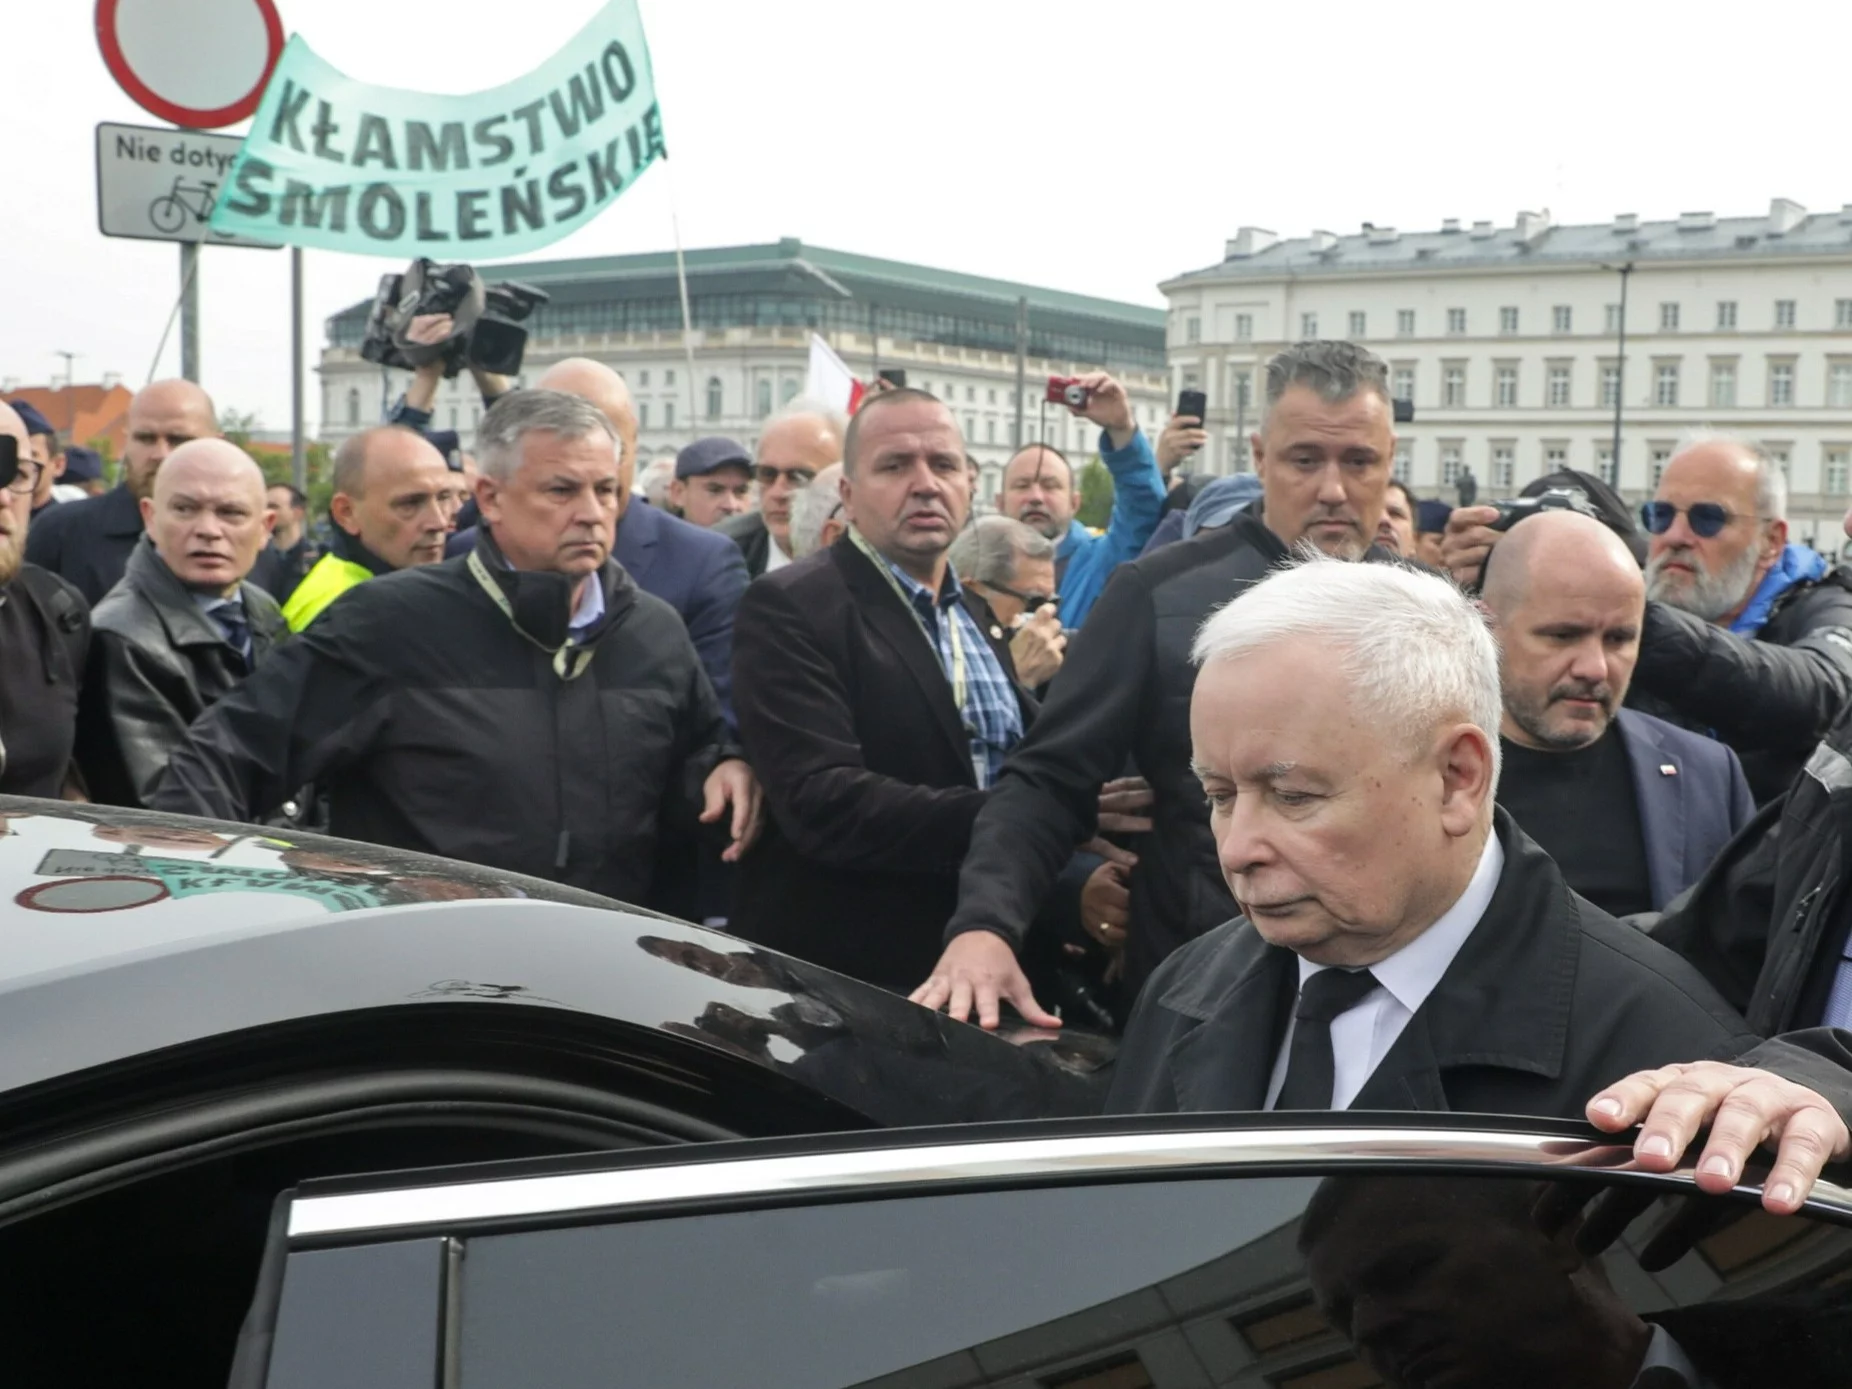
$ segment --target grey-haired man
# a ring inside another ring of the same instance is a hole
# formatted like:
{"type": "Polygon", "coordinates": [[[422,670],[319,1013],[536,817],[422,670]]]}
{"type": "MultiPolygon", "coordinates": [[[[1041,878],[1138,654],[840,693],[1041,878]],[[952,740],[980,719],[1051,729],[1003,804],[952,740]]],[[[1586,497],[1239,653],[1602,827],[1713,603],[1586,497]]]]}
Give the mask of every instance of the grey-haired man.
{"type": "Polygon", "coordinates": [[[479,426],[481,537],[469,556],[389,574],[354,589],[194,727],[151,803],[158,808],[233,820],[260,818],[310,781],[328,793],[333,834],[435,853],[571,884],[635,903],[648,894],[665,814],[717,822],[731,807],[731,860],[743,853],[759,831],[759,791],[753,775],[730,746],[719,703],[680,618],[667,604],[641,591],[611,557],[621,484],[615,432],[600,410],[575,396],[538,389],[504,396],[479,426]]]}

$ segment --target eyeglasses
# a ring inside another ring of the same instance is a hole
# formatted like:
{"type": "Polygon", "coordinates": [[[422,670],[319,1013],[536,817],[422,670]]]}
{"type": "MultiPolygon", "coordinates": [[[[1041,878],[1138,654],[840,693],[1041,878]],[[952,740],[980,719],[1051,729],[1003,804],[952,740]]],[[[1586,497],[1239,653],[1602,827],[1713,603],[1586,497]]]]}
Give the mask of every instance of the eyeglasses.
{"type": "Polygon", "coordinates": [[[808,468],[798,468],[782,469],[771,465],[759,464],[754,467],[753,472],[756,479],[762,487],[772,487],[782,479],[788,479],[794,487],[801,489],[810,485],[816,477],[816,471],[808,468]]]}
{"type": "Polygon", "coordinates": [[[1045,594],[1038,592],[1023,592],[995,583],[988,583],[985,587],[1021,602],[1029,611],[1037,611],[1044,606],[1052,604],[1058,607],[1062,600],[1059,594],[1045,594]]]}
{"type": "Polygon", "coordinates": [[[1662,535],[1669,531],[1678,515],[1685,515],[1691,530],[1700,538],[1713,538],[1737,519],[1761,519],[1756,517],[1743,518],[1733,513],[1721,504],[1712,502],[1693,503],[1689,508],[1681,508],[1664,501],[1650,501],[1643,504],[1641,510],[1642,521],[1648,532],[1654,535],[1662,535]]]}
{"type": "Polygon", "coordinates": [[[24,494],[28,494],[34,491],[42,475],[44,465],[34,460],[26,458],[18,458],[16,465],[16,471],[13,477],[4,484],[7,490],[24,494]]]}

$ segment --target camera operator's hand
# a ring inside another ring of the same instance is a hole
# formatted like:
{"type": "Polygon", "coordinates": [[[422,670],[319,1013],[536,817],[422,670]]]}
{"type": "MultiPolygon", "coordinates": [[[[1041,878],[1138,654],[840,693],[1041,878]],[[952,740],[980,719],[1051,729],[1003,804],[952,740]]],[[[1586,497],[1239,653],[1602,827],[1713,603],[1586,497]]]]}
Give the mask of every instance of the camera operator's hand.
{"type": "Polygon", "coordinates": [[[470,370],[478,388],[485,407],[492,406],[497,399],[508,393],[515,387],[509,377],[472,366],[470,370]]]}
{"type": "Polygon", "coordinates": [[[1458,507],[1452,512],[1443,534],[1441,550],[1443,564],[1458,585],[1469,587],[1477,584],[1486,559],[1503,534],[1489,527],[1499,516],[1497,508],[1489,506],[1458,507]]]}
{"type": "MultiPolygon", "coordinates": [[[[405,394],[405,403],[407,407],[428,413],[434,410],[437,394],[443,380],[444,360],[440,357],[416,368],[405,394]]],[[[454,320],[450,314],[426,314],[413,317],[405,332],[406,341],[421,346],[440,345],[454,335],[454,320]]]]}
{"type": "Polygon", "coordinates": [[[1209,441],[1200,419],[1194,416],[1173,416],[1160,435],[1155,448],[1156,459],[1162,475],[1168,478],[1177,464],[1199,451],[1209,441]]]}
{"type": "Polygon", "coordinates": [[[1053,604],[1046,604],[1017,628],[1010,641],[1010,648],[1019,683],[1033,690],[1050,681],[1061,667],[1065,654],[1066,636],[1062,629],[1056,608],[1053,604]]]}
{"type": "Polygon", "coordinates": [[[1107,373],[1096,372],[1081,375],[1075,380],[1089,392],[1086,405],[1072,412],[1100,426],[1107,432],[1113,450],[1123,449],[1129,444],[1137,429],[1129,396],[1120,382],[1107,373]]]}

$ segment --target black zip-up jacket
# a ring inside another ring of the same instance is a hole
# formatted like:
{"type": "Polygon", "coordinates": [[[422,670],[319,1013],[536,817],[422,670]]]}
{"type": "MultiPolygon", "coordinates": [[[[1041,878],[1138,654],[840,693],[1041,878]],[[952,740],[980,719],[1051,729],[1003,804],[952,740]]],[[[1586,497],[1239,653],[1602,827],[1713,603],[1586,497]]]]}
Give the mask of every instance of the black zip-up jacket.
{"type": "Polygon", "coordinates": [[[567,637],[572,587],[566,576],[509,571],[485,530],[479,544],[491,579],[509,600],[515,622],[487,594],[464,558],[389,574],[352,589],[195,725],[150,804],[160,809],[232,820],[256,820],[311,781],[328,797],[333,835],[433,853],[557,881],[635,903],[646,899],[665,820],[692,831],[702,781],[721,755],[734,755],[714,693],[675,610],[640,590],[614,561],[600,571],[607,611],[581,644],[592,653],[581,673],[563,679],[554,653],[567,637]]]}
{"type": "Polygon", "coordinates": [[[1764,808],[1728,845],[1701,880],[1650,927],[1653,937],[1689,959],[1757,1031],[1771,1034],[1818,1027],[1852,926],[1852,879],[1848,878],[1847,853],[1852,841],[1852,717],[1833,728],[1784,797],[1764,808]]]}
{"type": "Polygon", "coordinates": [[[159,783],[174,749],[185,742],[189,725],[246,677],[289,634],[274,598],[250,582],[241,584],[240,595],[251,636],[251,664],[229,642],[145,537],[129,556],[124,577],[93,612],[94,636],[80,711],[78,757],[94,801],[134,807],[143,805],[159,783]]]}
{"type": "Polygon", "coordinates": [[[1758,805],[1780,796],[1800,772],[1813,750],[1852,703],[1852,589],[1844,572],[1835,569],[1818,582],[1798,585],[1784,594],[1755,638],[1747,639],[1660,602],[1648,602],[1639,655],[1628,703],[1686,728],[1711,732],[1737,752],[1758,805]]]}
{"type": "MultiPolygon", "coordinates": [[[[1135,987],[1172,951],[1237,914],[1220,870],[1201,785],[1190,769],[1189,709],[1196,673],[1189,654],[1199,627],[1211,614],[1290,557],[1287,548],[1254,512],[1238,512],[1230,525],[1153,552],[1116,570],[1076,637],[1032,729],[1008,761],[977,820],[961,873],[959,905],[944,938],[975,929],[991,930],[1020,948],[1023,932],[1075,849],[1095,834],[1100,786],[1123,773],[1129,757],[1154,788],[1153,830],[1130,843],[1140,860],[1132,873],[1127,975],[1135,987]]],[[[1396,562],[1392,553],[1372,548],[1369,559],[1396,562]]]]}
{"type": "Polygon", "coordinates": [[[10,582],[0,585],[0,793],[55,798],[61,795],[73,770],[73,754],[81,688],[92,633],[89,607],[76,587],[51,572],[27,562],[10,582]]]}

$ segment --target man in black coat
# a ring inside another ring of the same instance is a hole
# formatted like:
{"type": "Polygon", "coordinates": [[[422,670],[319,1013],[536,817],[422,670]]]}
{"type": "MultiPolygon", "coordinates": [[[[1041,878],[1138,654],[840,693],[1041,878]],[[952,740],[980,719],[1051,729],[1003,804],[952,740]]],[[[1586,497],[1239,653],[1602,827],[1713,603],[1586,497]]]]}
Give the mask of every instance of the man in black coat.
{"type": "Polygon", "coordinates": [[[475,484],[486,526],[470,557],[391,573],[354,588],[197,723],[154,798],[153,807],[226,819],[257,819],[311,781],[328,797],[332,833],[525,873],[635,902],[648,895],[664,820],[679,814],[713,823],[732,806],[732,859],[757,836],[758,792],[750,771],[731,751],[717,700],[677,614],[639,589],[610,557],[620,480],[614,432],[596,408],[562,392],[526,391],[503,397],[480,423],[483,472],[475,484]]]}
{"type": "Polygon", "coordinates": [[[122,481],[108,493],[48,509],[32,529],[26,559],[72,583],[93,607],[122,577],[130,554],[144,532],[140,501],[152,495],[155,475],[169,454],[193,439],[216,437],[220,434],[211,400],[197,384],[181,379],[151,383],[132,398],[127,417],[128,439],[124,450],[122,481]]]}
{"type": "Polygon", "coordinates": [[[867,401],[849,429],[842,490],[851,532],[833,546],[774,572],[747,588],[734,631],[734,690],[741,737],[764,786],[770,815],[763,843],[743,859],[730,929],[747,938],[888,988],[907,989],[934,960],[956,897],[956,875],[989,783],[1030,717],[1030,703],[1016,683],[1005,633],[961,587],[946,558],[971,504],[963,444],[950,411],[923,391],[887,391],[867,401]]]}
{"type": "Polygon", "coordinates": [[[1782,1142],[1764,1197],[1771,1209],[1794,1210],[1827,1158],[1852,1157],[1852,1133],[1833,1104],[1852,1112],[1852,1075],[1817,1053],[1759,1039],[1690,965],[1571,893],[1553,864],[1496,805],[1501,707],[1497,651],[1480,616],[1455,587],[1436,575],[1319,560],[1276,575],[1236,599],[1206,625],[1194,648],[1202,667],[1191,710],[1193,765],[1208,800],[1219,862],[1242,915],[1175,953],[1153,976],[1138,1004],[1117,1060],[1108,1108],[1125,1112],[1315,1109],[1431,1110],[1587,1118],[1611,1130],[1647,1118],[1635,1156],[1653,1171],[1669,1168],[1702,1122],[1728,1103],[1707,1147],[1699,1185],[1724,1190],[1765,1135],[1782,1142]]]}
{"type": "Polygon", "coordinates": [[[75,588],[57,576],[24,561],[40,464],[29,455],[26,425],[10,407],[0,401],[0,434],[11,441],[16,461],[11,471],[0,467],[0,793],[55,798],[75,788],[73,756],[80,691],[91,633],[89,607],[75,588]]]}
{"type": "Polygon", "coordinates": [[[1195,673],[1188,654],[1197,629],[1211,613],[1287,559],[1302,542],[1347,559],[1395,560],[1372,545],[1393,466],[1394,434],[1386,364],[1364,349],[1343,342],[1312,342],[1283,351],[1267,367],[1268,412],[1253,447],[1264,496],[1224,527],[1153,553],[1118,569],[1068,648],[1064,667],[1032,732],[1010,761],[980,818],[961,875],[958,910],[947,927],[945,951],[914,999],[996,1027],[1000,997],[1031,1019],[1042,1015],[1017,960],[1028,925],[1075,848],[1094,836],[1099,788],[1134,763],[1154,792],[1153,831],[1135,838],[1126,971],[1134,988],[1174,949],[1229,918],[1234,908],[1218,869],[1200,788],[1189,768],[1188,710],[1195,673]]]}
{"type": "Polygon", "coordinates": [[[1654,938],[1689,959],[1757,1031],[1770,1034],[1805,1029],[1852,1029],[1852,871],[1852,716],[1846,717],[1830,732],[1784,797],[1763,808],[1718,858],[1704,878],[1650,927],[1654,938]]]}
{"type": "Polygon", "coordinates": [[[144,806],[195,719],[263,662],[287,632],[277,601],[247,578],[269,535],[271,518],[260,468],[227,440],[209,439],[184,444],[165,462],[143,507],[148,531],[128,560],[127,573],[92,614],[95,633],[80,720],[79,756],[92,799],[107,804],[144,806]]]}

